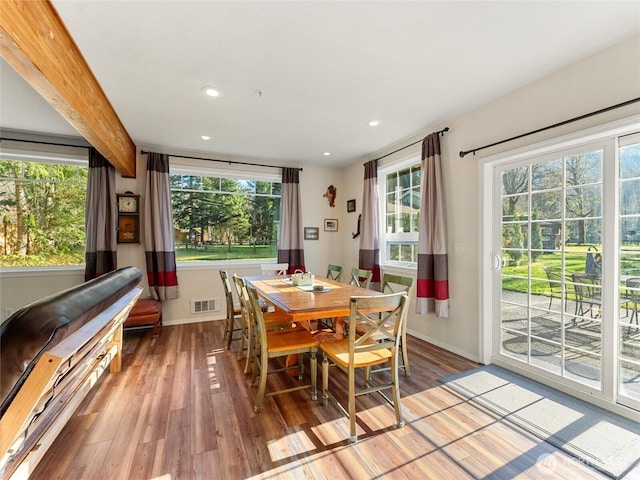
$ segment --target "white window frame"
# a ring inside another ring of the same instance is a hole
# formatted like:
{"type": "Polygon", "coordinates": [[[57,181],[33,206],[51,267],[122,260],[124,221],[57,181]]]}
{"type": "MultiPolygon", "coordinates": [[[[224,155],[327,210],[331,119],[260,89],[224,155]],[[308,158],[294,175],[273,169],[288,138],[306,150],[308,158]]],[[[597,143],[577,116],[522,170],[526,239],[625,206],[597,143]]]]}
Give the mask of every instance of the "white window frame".
{"type": "Polygon", "coordinates": [[[398,267],[415,271],[417,268],[417,262],[405,262],[393,261],[388,258],[388,242],[415,243],[416,255],[417,260],[418,236],[420,232],[396,233],[388,234],[386,231],[386,205],[387,187],[386,176],[390,173],[399,171],[421,163],[421,159],[419,154],[414,154],[410,156],[383,166],[379,167],[378,172],[378,179],[380,223],[380,262],[383,267],[398,267]]]}
{"type": "MultiPolygon", "coordinates": [[[[264,167],[231,163],[227,164],[216,161],[205,163],[206,161],[196,159],[177,157],[169,155],[169,161],[170,165],[169,172],[170,175],[178,174],[200,176],[209,176],[213,177],[272,182],[282,182],[282,177],[279,171],[274,171],[274,167],[264,167]]],[[[241,259],[233,260],[222,260],[187,262],[176,261],[176,265],[179,270],[197,270],[221,265],[228,266],[252,266],[264,263],[267,258],[246,260],[241,259]]]]}
{"type": "MultiPolygon", "coordinates": [[[[30,162],[47,164],[81,166],[89,168],[89,152],[88,147],[80,145],[60,145],[46,141],[48,136],[41,141],[36,139],[28,140],[14,140],[4,139],[0,140],[0,157],[4,160],[30,162]]],[[[85,263],[73,265],[54,265],[7,267],[1,267],[2,274],[19,274],[33,272],[38,275],[45,273],[84,271],[85,267],[85,263]]]]}

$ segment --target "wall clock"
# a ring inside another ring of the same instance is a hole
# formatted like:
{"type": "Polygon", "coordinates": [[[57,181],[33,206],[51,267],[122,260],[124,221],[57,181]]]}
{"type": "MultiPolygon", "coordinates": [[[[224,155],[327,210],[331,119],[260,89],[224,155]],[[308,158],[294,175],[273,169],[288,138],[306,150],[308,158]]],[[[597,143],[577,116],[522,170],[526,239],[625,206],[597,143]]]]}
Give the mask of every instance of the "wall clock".
{"type": "Polygon", "coordinates": [[[117,194],[118,214],[139,214],[139,204],[140,196],[129,192],[122,194],[117,194]]]}
{"type": "Polygon", "coordinates": [[[140,196],[129,192],[122,194],[117,194],[118,219],[117,232],[117,243],[140,243],[140,196]]]}

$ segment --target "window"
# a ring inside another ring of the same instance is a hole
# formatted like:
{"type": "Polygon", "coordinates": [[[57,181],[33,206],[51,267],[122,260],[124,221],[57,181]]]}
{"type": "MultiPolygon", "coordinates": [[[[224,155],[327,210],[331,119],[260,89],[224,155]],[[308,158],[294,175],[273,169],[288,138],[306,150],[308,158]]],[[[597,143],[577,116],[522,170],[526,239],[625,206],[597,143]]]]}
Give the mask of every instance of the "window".
{"type": "Polygon", "coordinates": [[[88,171],[87,149],[79,147],[60,147],[48,145],[14,142],[2,140],[0,154],[0,211],[2,222],[0,229],[0,267],[19,267],[83,265],[85,260],[85,202],[88,171]]]}
{"type": "Polygon", "coordinates": [[[208,170],[200,168],[196,171],[193,167],[171,165],[171,185],[175,240],[176,262],[183,262],[244,260],[277,258],[277,249],[281,188],[280,180],[272,175],[255,176],[242,172],[231,174],[227,171],[208,170]]]}
{"type": "Polygon", "coordinates": [[[383,245],[382,259],[383,263],[409,266],[417,266],[420,205],[420,160],[413,157],[410,161],[384,169],[380,169],[381,179],[384,190],[381,196],[381,209],[384,219],[384,229],[382,233],[383,245]]]}

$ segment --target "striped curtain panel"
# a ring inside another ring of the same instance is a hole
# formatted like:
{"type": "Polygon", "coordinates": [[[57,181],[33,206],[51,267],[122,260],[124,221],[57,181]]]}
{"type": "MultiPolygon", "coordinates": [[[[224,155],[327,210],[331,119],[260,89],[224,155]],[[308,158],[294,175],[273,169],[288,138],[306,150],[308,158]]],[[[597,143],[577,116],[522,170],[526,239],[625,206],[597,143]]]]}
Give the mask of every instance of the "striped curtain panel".
{"type": "Polygon", "coordinates": [[[372,271],[372,279],[369,287],[374,290],[380,290],[381,286],[380,251],[379,250],[380,241],[379,230],[380,228],[378,194],[378,181],[377,177],[378,171],[377,160],[371,160],[365,164],[364,184],[359,257],[359,268],[372,271]]]}
{"type": "Polygon", "coordinates": [[[297,270],[306,271],[304,261],[302,218],[301,207],[299,181],[299,168],[283,168],[282,175],[282,190],[280,212],[280,236],[278,244],[278,263],[289,263],[289,273],[293,273],[297,270]]]}
{"type": "Polygon", "coordinates": [[[158,300],[165,300],[178,298],[178,286],[174,246],[174,235],[169,174],[169,155],[148,152],[144,216],[144,229],[145,249],[148,281],[152,297],[158,300]]]}
{"type": "Polygon", "coordinates": [[[98,277],[117,268],[117,216],[115,182],[115,168],[92,146],[89,150],[89,165],[86,200],[85,227],[86,242],[85,263],[85,281],[98,277]]]}
{"type": "Polygon", "coordinates": [[[421,178],[421,202],[418,253],[416,313],[421,314],[435,313],[436,317],[449,317],[448,265],[446,229],[444,213],[444,196],[441,172],[440,142],[438,133],[432,133],[425,138],[422,145],[421,178]]]}

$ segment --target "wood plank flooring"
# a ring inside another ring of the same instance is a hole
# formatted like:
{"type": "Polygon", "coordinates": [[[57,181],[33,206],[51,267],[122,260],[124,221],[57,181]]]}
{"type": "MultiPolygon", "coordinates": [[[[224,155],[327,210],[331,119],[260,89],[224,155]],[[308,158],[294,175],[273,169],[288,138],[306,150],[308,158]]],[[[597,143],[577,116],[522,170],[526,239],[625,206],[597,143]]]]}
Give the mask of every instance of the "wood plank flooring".
{"type": "MultiPolygon", "coordinates": [[[[441,376],[475,368],[476,364],[415,338],[409,337],[412,377],[401,376],[401,393],[406,426],[395,429],[393,410],[376,395],[358,397],[358,444],[348,444],[348,421],[334,405],[311,401],[308,390],[266,398],[263,412],[253,413],[254,388],[250,387],[250,377],[244,375],[237,357],[237,341],[226,351],[222,341],[222,321],[164,327],[160,338],[153,338],[150,330],[125,332],[122,373],[104,375],[77,411],[30,478],[37,479],[141,480],[216,479],[513,479],[604,479],[603,475],[580,464],[558,450],[453,393],[437,381],[441,376]]],[[[287,374],[271,375],[267,387],[278,388],[297,382],[287,374]]],[[[332,369],[331,390],[344,401],[339,389],[346,377],[332,369]]]]}

